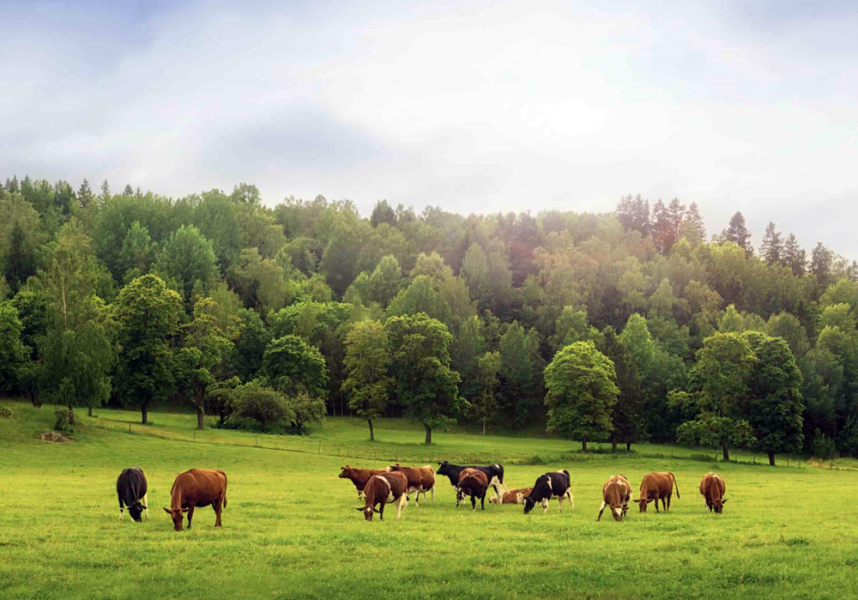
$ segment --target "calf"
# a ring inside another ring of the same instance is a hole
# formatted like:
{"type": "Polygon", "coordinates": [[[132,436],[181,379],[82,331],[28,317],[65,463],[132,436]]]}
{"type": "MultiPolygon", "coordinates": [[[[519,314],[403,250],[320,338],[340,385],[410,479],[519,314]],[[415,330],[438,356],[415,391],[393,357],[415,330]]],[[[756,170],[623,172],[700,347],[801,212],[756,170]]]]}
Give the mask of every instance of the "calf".
{"type": "Polygon", "coordinates": [[[632,488],[623,474],[609,478],[603,487],[603,501],[597,519],[599,522],[606,506],[610,506],[613,519],[618,522],[624,520],[632,495],[632,488]]]}
{"type": "Polygon", "coordinates": [[[438,475],[448,476],[451,485],[458,490],[458,479],[461,471],[467,468],[475,469],[485,473],[489,481],[489,485],[493,487],[496,494],[500,494],[499,489],[507,491],[503,484],[504,473],[504,469],[502,465],[496,464],[488,466],[461,466],[453,465],[446,461],[439,463],[438,475]]]}
{"type": "Polygon", "coordinates": [[[502,496],[494,495],[489,498],[489,503],[500,504],[522,504],[524,497],[530,494],[533,488],[519,488],[521,489],[507,490],[502,496]]]}
{"type": "Polygon", "coordinates": [[[404,474],[408,481],[407,494],[416,492],[415,501],[416,507],[419,507],[419,496],[422,491],[425,500],[427,491],[431,491],[432,499],[434,503],[435,487],[436,482],[434,469],[428,465],[421,467],[404,467],[398,464],[388,468],[392,472],[400,472],[404,474]]]}
{"type": "Polygon", "coordinates": [[[385,504],[395,503],[397,507],[397,515],[395,519],[399,520],[403,508],[408,501],[406,492],[408,485],[407,477],[402,473],[390,472],[382,474],[373,475],[365,486],[365,505],[356,509],[363,512],[366,521],[373,521],[373,513],[378,513],[382,521],[385,504]],[[380,505],[380,509],[376,509],[375,505],[380,505]]]}
{"type": "Polygon", "coordinates": [[[564,470],[556,472],[546,473],[538,477],[529,495],[524,498],[524,515],[528,515],[537,503],[541,503],[543,508],[543,515],[547,512],[549,499],[559,498],[559,509],[562,514],[562,503],[564,498],[568,497],[571,508],[574,511],[574,500],[571,492],[570,481],[570,476],[568,470],[564,470]]]}
{"type": "Polygon", "coordinates": [[[171,490],[171,509],[163,508],[172,517],[175,531],[183,531],[183,514],[187,512],[188,529],[190,529],[195,508],[212,505],[216,515],[215,527],[222,526],[221,517],[222,509],[227,506],[227,477],[223,471],[215,470],[193,469],[177,475],[171,490]]]}
{"type": "Polygon", "coordinates": [[[144,511],[148,521],[148,510],[147,481],[143,472],[139,467],[134,467],[123,470],[117,480],[116,487],[119,504],[119,520],[122,521],[123,517],[123,507],[126,506],[131,517],[135,522],[141,522],[144,511]]]}
{"type": "Polygon", "coordinates": [[[466,468],[460,473],[457,485],[457,509],[460,502],[465,496],[471,495],[472,509],[475,510],[476,498],[480,498],[482,511],[484,508],[485,498],[489,483],[486,474],[476,469],[466,468]]]}
{"type": "Polygon", "coordinates": [[[675,477],[672,472],[659,472],[646,475],[641,482],[639,500],[640,512],[645,512],[648,504],[655,501],[655,507],[657,512],[659,512],[658,501],[661,500],[663,509],[667,511],[670,509],[672,493],[675,485],[678,499],[680,495],[675,477]]]}
{"type": "Polygon", "coordinates": [[[700,486],[700,492],[704,497],[707,509],[711,512],[713,511],[718,514],[722,514],[723,506],[728,500],[723,498],[726,488],[724,479],[719,475],[710,472],[703,477],[700,486]]]}
{"type": "Polygon", "coordinates": [[[369,480],[374,475],[389,472],[391,467],[380,469],[360,469],[352,468],[347,464],[340,473],[339,478],[349,479],[355,486],[357,490],[359,499],[363,498],[364,491],[365,487],[369,480]]]}

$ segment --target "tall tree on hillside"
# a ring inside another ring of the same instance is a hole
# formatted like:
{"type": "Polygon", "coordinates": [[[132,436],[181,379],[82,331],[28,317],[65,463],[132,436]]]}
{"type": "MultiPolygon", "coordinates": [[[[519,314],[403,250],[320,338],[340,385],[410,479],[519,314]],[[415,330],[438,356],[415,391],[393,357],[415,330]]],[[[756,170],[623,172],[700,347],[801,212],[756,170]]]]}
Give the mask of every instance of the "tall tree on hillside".
{"type": "Polygon", "coordinates": [[[387,373],[391,360],[389,339],[384,325],[376,321],[364,321],[356,324],[346,337],[345,342],[347,349],[345,364],[348,374],[342,385],[343,391],[350,394],[349,406],[360,416],[366,419],[369,427],[370,440],[374,441],[373,419],[384,416],[388,403],[389,393],[394,381],[387,373]]]}
{"type": "Polygon", "coordinates": [[[783,252],[784,256],[784,264],[792,270],[793,275],[799,277],[805,274],[807,266],[807,259],[805,250],[800,248],[795,235],[790,233],[785,243],[783,252]]]}
{"type": "Polygon", "coordinates": [[[667,255],[679,237],[680,228],[685,212],[685,205],[681,204],[678,199],[673,199],[667,207],[660,199],[653,207],[653,221],[651,231],[656,247],[663,255],[667,255]]]}
{"type": "Polygon", "coordinates": [[[706,231],[704,221],[700,214],[699,209],[696,203],[691,203],[683,218],[679,232],[679,237],[687,239],[693,246],[706,241],[706,231]]]}
{"type": "MultiPolygon", "coordinates": [[[[750,374],[757,364],[757,360],[747,340],[737,333],[718,333],[704,340],[704,347],[697,352],[697,361],[694,367],[692,378],[700,383],[703,404],[708,413],[719,419],[725,419],[733,421],[741,415],[739,408],[741,402],[748,392],[748,382],[750,374]]],[[[729,461],[729,446],[734,432],[728,427],[719,427],[725,434],[720,443],[725,461],[729,461]]]]}
{"type": "Polygon", "coordinates": [[[485,352],[478,360],[477,376],[479,391],[471,401],[471,415],[482,424],[482,434],[486,435],[487,424],[496,414],[498,403],[496,392],[499,385],[499,375],[502,365],[499,352],[485,352]]]}
{"type": "Polygon", "coordinates": [[[748,258],[752,255],[754,250],[751,244],[751,233],[747,230],[745,219],[741,212],[737,212],[731,217],[728,228],[722,231],[720,238],[720,242],[728,241],[736,243],[740,247],[744,249],[748,258]]]}
{"type": "Polygon", "coordinates": [[[540,398],[534,395],[535,382],[533,365],[531,364],[526,330],[514,320],[507,328],[500,339],[499,348],[502,364],[501,375],[502,379],[501,392],[503,406],[512,421],[513,427],[517,429],[523,428],[533,416],[534,410],[539,404],[540,398]]]}
{"type": "Polygon", "coordinates": [[[834,253],[826,247],[822,242],[818,242],[812,251],[810,262],[810,273],[815,276],[819,285],[822,289],[826,289],[833,282],[832,270],[834,262],[834,253]]]}
{"type": "Polygon", "coordinates": [[[386,223],[392,226],[397,225],[397,220],[396,213],[386,200],[382,200],[377,202],[371,214],[370,223],[373,227],[376,227],[382,223],[386,223]]]}
{"type": "Polygon", "coordinates": [[[205,238],[196,227],[183,225],[166,240],[156,261],[153,270],[166,281],[173,284],[182,295],[185,302],[192,306],[195,287],[201,288],[203,293],[207,293],[219,276],[217,258],[210,241],[205,238]]]}
{"type": "Polygon", "coordinates": [[[774,222],[769,222],[766,228],[760,249],[760,257],[770,266],[776,264],[780,264],[784,262],[784,244],[782,240],[782,234],[776,230],[776,226],[774,222]]]}
{"type": "Polygon", "coordinates": [[[46,267],[40,269],[33,287],[47,299],[45,334],[37,340],[41,379],[39,388],[56,403],[70,408],[70,423],[74,424],[74,406],[88,406],[91,415],[92,409],[108,399],[111,389],[110,371],[116,356],[114,324],[102,300],[95,295],[99,274],[99,269],[90,240],[73,217],[61,230],[46,267]]]}
{"type": "Polygon", "coordinates": [[[588,441],[604,439],[613,429],[611,415],[620,391],[616,384],[616,374],[613,362],[596,349],[592,342],[576,342],[559,351],[545,370],[547,393],[544,403],[549,407],[547,431],[560,433],[563,437],[581,440],[582,450],[586,452],[588,441]]]}
{"type": "Polygon", "coordinates": [[[5,263],[5,278],[13,293],[17,292],[30,276],[35,275],[35,258],[33,249],[26,239],[26,234],[19,222],[15,222],[10,235],[8,252],[5,263]]]}
{"type": "Polygon", "coordinates": [[[206,403],[209,393],[217,384],[217,368],[232,349],[233,345],[230,334],[219,325],[216,315],[217,305],[211,298],[204,298],[197,301],[194,307],[194,319],[186,328],[185,343],[178,356],[184,378],[190,391],[191,398],[197,412],[197,426],[200,430],[204,429],[204,419],[206,403]]]}
{"type": "Polygon", "coordinates": [[[12,392],[18,381],[18,371],[28,358],[29,350],[22,342],[21,337],[24,328],[18,317],[18,312],[13,303],[5,300],[0,302],[0,392],[7,393],[12,392]]]}
{"type": "Polygon", "coordinates": [[[126,406],[135,405],[141,408],[141,422],[146,425],[148,418],[148,409],[151,403],[168,397],[175,388],[175,366],[172,342],[179,330],[179,318],[182,308],[182,300],[177,292],[169,289],[161,279],[153,275],[147,275],[134,280],[122,289],[114,305],[114,314],[120,325],[120,344],[122,349],[117,370],[117,389],[121,402],[126,406]]]}
{"type": "Polygon", "coordinates": [[[742,335],[748,342],[757,359],[757,363],[751,374],[749,384],[749,399],[746,413],[759,449],[767,454],[771,466],[775,466],[775,455],[779,453],[792,453],[800,451],[804,442],[802,413],[804,409],[801,392],[802,375],[785,340],[756,332],[748,332],[742,335]]]}
{"type": "Polygon", "coordinates": [[[617,402],[613,408],[611,418],[614,429],[611,433],[612,450],[616,451],[617,443],[626,443],[627,450],[631,450],[631,444],[642,441],[646,436],[644,413],[646,398],[638,369],[626,347],[621,343],[620,338],[612,327],[608,326],[603,330],[599,348],[602,353],[614,363],[619,393],[617,402]]]}
{"type": "Polygon", "coordinates": [[[323,398],[326,394],[326,387],[328,376],[325,361],[319,350],[296,335],[286,335],[272,341],[268,346],[263,357],[263,370],[273,388],[290,396],[296,396],[302,393],[314,398],[323,398]]]}
{"type": "Polygon", "coordinates": [[[86,209],[92,204],[95,197],[93,192],[87,179],[84,179],[77,194],[77,198],[80,206],[82,209],[86,209]]]}
{"type": "Polygon", "coordinates": [[[449,347],[452,339],[443,323],[429,317],[424,313],[389,318],[386,323],[392,351],[391,371],[396,383],[398,400],[405,410],[405,415],[422,423],[426,432],[425,443],[432,444],[432,430],[456,422],[452,416],[467,409],[468,403],[460,397],[457,386],[460,379],[459,374],[450,369],[449,347]]]}
{"type": "Polygon", "coordinates": [[[638,195],[634,198],[630,195],[620,199],[617,208],[617,218],[624,230],[635,230],[645,236],[650,233],[650,209],[649,202],[638,195]]]}

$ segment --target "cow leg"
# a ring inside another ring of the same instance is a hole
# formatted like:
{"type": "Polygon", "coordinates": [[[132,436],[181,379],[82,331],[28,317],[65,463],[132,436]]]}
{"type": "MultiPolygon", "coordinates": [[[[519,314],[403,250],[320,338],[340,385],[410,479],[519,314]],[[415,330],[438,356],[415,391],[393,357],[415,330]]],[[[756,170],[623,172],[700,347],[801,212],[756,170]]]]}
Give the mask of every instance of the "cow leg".
{"type": "Polygon", "coordinates": [[[542,502],[543,510],[543,514],[546,514],[548,509],[548,499],[543,499],[542,502]]]}
{"type": "Polygon", "coordinates": [[[123,519],[123,512],[124,508],[123,501],[120,497],[119,499],[119,521],[121,522],[123,519]]]}
{"type": "Polygon", "coordinates": [[[407,501],[406,495],[402,495],[397,501],[397,513],[396,520],[399,520],[401,515],[403,508],[407,501]]]}
{"type": "Polygon", "coordinates": [[[599,513],[597,518],[597,522],[601,520],[600,519],[606,506],[606,501],[605,503],[604,499],[601,505],[599,513]]]}
{"type": "Polygon", "coordinates": [[[571,511],[574,512],[574,499],[572,494],[571,489],[567,491],[568,497],[571,511]]]}
{"type": "Polygon", "coordinates": [[[433,486],[431,489],[431,498],[434,505],[435,495],[435,487],[433,484],[433,486]]]}
{"type": "Polygon", "coordinates": [[[481,497],[481,509],[484,510],[485,510],[485,500],[486,492],[483,492],[482,496],[481,497]]]}
{"type": "Polygon", "coordinates": [[[473,492],[471,495],[472,510],[476,511],[475,510],[476,502],[476,496],[473,492]]]}
{"type": "Polygon", "coordinates": [[[668,511],[670,508],[671,502],[671,498],[672,494],[669,494],[667,497],[667,505],[665,510],[668,511]]]}
{"type": "Polygon", "coordinates": [[[188,529],[192,528],[191,527],[192,519],[194,512],[195,506],[191,504],[188,508],[187,516],[188,522],[188,529]]]}
{"type": "Polygon", "coordinates": [[[565,497],[565,493],[564,495],[558,498],[559,502],[559,511],[562,515],[562,507],[563,501],[565,497]]]}
{"type": "Polygon", "coordinates": [[[148,522],[148,516],[149,518],[148,511],[148,493],[144,495],[143,500],[144,504],[145,510],[144,509],[146,519],[148,522]]]}
{"type": "Polygon", "coordinates": [[[216,520],[215,527],[222,527],[221,518],[222,506],[223,498],[218,498],[213,505],[213,508],[216,514],[216,520]]]}
{"type": "Polygon", "coordinates": [[[653,503],[658,514],[659,510],[659,500],[657,496],[655,500],[653,503]]]}
{"type": "Polygon", "coordinates": [[[379,513],[379,519],[382,520],[383,520],[383,514],[385,506],[385,503],[383,499],[381,503],[380,502],[379,513]]]}

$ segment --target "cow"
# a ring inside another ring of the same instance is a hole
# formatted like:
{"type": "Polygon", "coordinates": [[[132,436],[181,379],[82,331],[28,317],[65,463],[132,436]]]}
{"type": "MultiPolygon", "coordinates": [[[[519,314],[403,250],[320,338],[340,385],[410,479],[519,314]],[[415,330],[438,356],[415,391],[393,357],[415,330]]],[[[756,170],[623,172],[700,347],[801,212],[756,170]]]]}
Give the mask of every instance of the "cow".
{"type": "Polygon", "coordinates": [[[718,514],[722,514],[723,506],[728,500],[723,498],[726,488],[724,479],[719,475],[710,472],[701,479],[700,492],[704,497],[705,503],[709,513],[713,511],[718,514]]]}
{"type": "Polygon", "coordinates": [[[597,519],[599,522],[606,506],[610,506],[612,515],[615,521],[619,522],[624,520],[627,511],[632,498],[632,488],[624,475],[617,475],[609,478],[603,486],[603,499],[597,519]]]}
{"type": "Polygon", "coordinates": [[[533,488],[520,488],[506,491],[502,496],[493,495],[489,498],[489,502],[493,504],[522,504],[524,497],[530,494],[533,488]]]}
{"type": "Polygon", "coordinates": [[[126,506],[131,517],[135,522],[142,522],[142,516],[144,512],[148,521],[148,491],[146,478],[142,470],[138,467],[132,467],[122,471],[116,482],[116,489],[118,497],[119,507],[119,520],[123,521],[123,507],[126,506]]]}
{"type": "Polygon", "coordinates": [[[408,497],[406,493],[408,482],[406,475],[399,472],[386,472],[382,474],[373,475],[367,483],[364,490],[365,505],[356,509],[363,512],[366,521],[373,521],[373,513],[378,513],[382,521],[385,504],[395,503],[397,507],[397,514],[396,519],[399,521],[403,507],[408,503],[408,497]],[[375,505],[380,505],[380,509],[376,509],[375,505]]]}
{"type": "Polygon", "coordinates": [[[485,510],[485,498],[487,490],[489,486],[488,478],[485,473],[476,469],[466,468],[460,473],[457,485],[457,509],[459,504],[466,496],[470,495],[473,510],[475,510],[476,502],[476,498],[480,498],[482,510],[485,510]]]}
{"type": "Polygon", "coordinates": [[[349,479],[356,487],[358,494],[358,499],[362,499],[364,494],[364,489],[370,478],[374,475],[389,472],[391,467],[380,469],[357,469],[346,465],[340,473],[339,478],[349,479]]]}
{"type": "Polygon", "coordinates": [[[436,478],[434,469],[429,465],[421,467],[404,467],[398,464],[387,468],[392,472],[400,472],[404,474],[408,481],[407,494],[416,492],[415,501],[416,508],[419,508],[419,496],[422,491],[425,500],[427,491],[431,491],[431,496],[434,503],[436,478]]]}
{"type": "Polygon", "coordinates": [[[555,498],[559,498],[559,509],[562,514],[562,505],[563,499],[568,497],[571,508],[574,512],[574,499],[571,492],[570,481],[570,476],[568,470],[546,473],[538,477],[529,495],[524,498],[524,515],[528,515],[537,503],[541,503],[543,508],[543,514],[547,513],[549,500],[555,498]]]}
{"type": "Polygon", "coordinates": [[[190,529],[195,508],[212,505],[216,515],[215,527],[222,527],[221,516],[222,511],[227,505],[227,478],[224,472],[219,470],[192,469],[178,475],[175,479],[171,491],[171,508],[164,508],[165,512],[170,515],[173,521],[175,531],[183,531],[183,514],[187,512],[188,529],[190,529]]]}
{"type": "Polygon", "coordinates": [[[680,498],[678,484],[672,472],[659,472],[646,475],[643,479],[640,486],[640,493],[638,501],[641,513],[646,512],[647,505],[655,500],[655,507],[657,512],[659,512],[658,500],[660,500],[665,511],[669,511],[674,485],[676,488],[677,498],[680,498]]]}
{"type": "Polygon", "coordinates": [[[458,478],[462,470],[469,468],[475,469],[485,473],[489,481],[489,485],[493,487],[496,494],[500,494],[499,488],[504,491],[506,491],[503,481],[504,475],[504,469],[502,465],[497,464],[486,466],[459,466],[450,464],[448,461],[441,462],[437,471],[437,475],[448,476],[451,485],[458,490],[458,478]]]}

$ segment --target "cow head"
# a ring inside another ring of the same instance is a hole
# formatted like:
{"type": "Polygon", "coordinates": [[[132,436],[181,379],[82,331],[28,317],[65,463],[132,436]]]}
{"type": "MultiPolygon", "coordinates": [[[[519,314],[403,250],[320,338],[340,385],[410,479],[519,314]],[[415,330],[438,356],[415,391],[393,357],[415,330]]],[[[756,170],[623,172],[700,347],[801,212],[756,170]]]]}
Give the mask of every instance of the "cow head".
{"type": "Polygon", "coordinates": [[[492,504],[498,504],[499,502],[499,498],[497,494],[494,494],[496,495],[492,495],[489,499],[489,502],[492,504]]]}
{"type": "Polygon", "coordinates": [[[524,497],[524,513],[525,515],[529,514],[534,507],[535,507],[536,503],[530,496],[524,497]]]}
{"type": "Polygon", "coordinates": [[[342,468],[341,472],[338,477],[341,478],[349,478],[351,467],[347,465],[343,467],[342,468]]]}
{"type": "Polygon", "coordinates": [[[402,471],[403,467],[398,463],[396,465],[390,466],[386,468],[387,471],[392,472],[398,472],[402,471]]]}
{"type": "Polygon", "coordinates": [[[435,472],[439,475],[452,475],[451,467],[448,461],[443,461],[445,462],[439,463],[439,469],[435,472]]]}
{"type": "Polygon", "coordinates": [[[174,524],[174,531],[183,531],[183,519],[184,513],[188,512],[188,508],[176,509],[174,510],[164,507],[164,511],[171,516],[174,524]]]}
{"type": "Polygon", "coordinates": [[[653,499],[649,498],[641,498],[636,502],[638,502],[640,509],[640,513],[645,513],[647,509],[647,505],[653,501],[653,499]]]}
{"type": "Polygon", "coordinates": [[[727,499],[714,499],[712,502],[711,508],[716,514],[721,514],[723,510],[723,506],[727,501],[727,499]]]}
{"type": "Polygon", "coordinates": [[[367,506],[363,507],[360,507],[355,510],[363,512],[366,520],[371,522],[373,519],[373,513],[379,513],[379,511],[373,507],[367,506]]]}
{"type": "Polygon", "coordinates": [[[130,515],[135,522],[142,522],[142,514],[146,507],[142,505],[139,501],[134,504],[128,507],[128,511],[130,515]]]}

